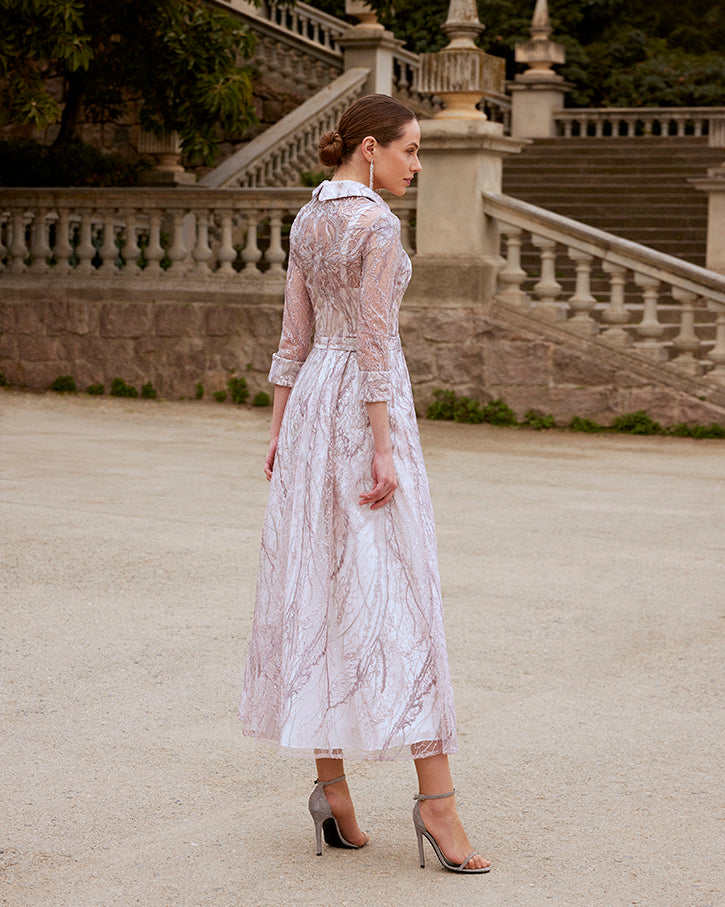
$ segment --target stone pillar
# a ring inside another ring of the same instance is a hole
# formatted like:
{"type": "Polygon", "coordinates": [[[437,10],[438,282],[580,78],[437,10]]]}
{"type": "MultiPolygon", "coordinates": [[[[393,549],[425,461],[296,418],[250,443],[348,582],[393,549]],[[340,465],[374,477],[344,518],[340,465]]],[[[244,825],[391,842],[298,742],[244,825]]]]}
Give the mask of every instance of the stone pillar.
{"type": "Polygon", "coordinates": [[[564,107],[565,96],[571,87],[551,67],[565,62],[565,50],[563,45],[550,40],[551,30],[547,0],[537,0],[530,32],[531,40],[523,44],[517,44],[515,50],[516,62],[529,64],[529,68],[507,85],[512,97],[512,115],[511,134],[518,137],[535,138],[548,138],[556,135],[555,113],[564,107]]]}
{"type": "Polygon", "coordinates": [[[418,174],[417,233],[417,258],[424,256],[447,256],[473,259],[498,256],[498,239],[492,237],[484,215],[482,191],[500,192],[502,185],[502,166],[504,154],[519,153],[525,142],[504,136],[502,124],[474,119],[435,119],[421,120],[422,171],[418,174]]]}
{"type": "Polygon", "coordinates": [[[706,267],[721,274],[725,275],[725,163],[719,167],[708,170],[708,177],[689,180],[696,188],[708,192],[708,212],[706,262],[706,267]]]}
{"type": "Polygon", "coordinates": [[[417,253],[414,271],[415,291],[418,299],[427,298],[432,305],[478,303],[491,300],[496,270],[500,267],[498,230],[486,215],[482,191],[501,192],[503,155],[520,151],[525,142],[504,136],[502,124],[492,123],[474,105],[487,93],[503,93],[503,60],[488,55],[475,46],[473,38],[484,28],[478,20],[475,0],[452,0],[444,29],[451,40],[441,53],[421,55],[421,90],[437,94],[447,107],[433,118],[421,121],[422,172],[418,175],[417,224],[417,253]]]}
{"type": "Polygon", "coordinates": [[[365,94],[378,93],[391,95],[393,88],[393,51],[404,43],[399,41],[377,21],[377,16],[363,0],[346,0],[346,14],[357,17],[360,21],[341,35],[336,42],[343,50],[345,71],[354,68],[364,68],[369,70],[370,75],[365,85],[365,94]]]}

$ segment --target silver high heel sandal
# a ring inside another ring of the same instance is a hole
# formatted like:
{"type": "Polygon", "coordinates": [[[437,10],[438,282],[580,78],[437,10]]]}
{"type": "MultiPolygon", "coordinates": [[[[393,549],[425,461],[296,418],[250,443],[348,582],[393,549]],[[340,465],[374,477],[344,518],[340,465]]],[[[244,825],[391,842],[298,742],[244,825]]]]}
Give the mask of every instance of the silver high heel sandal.
{"type": "MultiPolygon", "coordinates": [[[[480,868],[465,868],[468,862],[480,852],[474,851],[458,865],[451,862],[443,853],[437,842],[426,828],[421,816],[418,802],[416,801],[413,812],[413,820],[417,836],[420,862],[421,869],[425,867],[425,860],[423,846],[423,837],[425,836],[433,848],[436,855],[444,868],[450,871],[455,872],[475,874],[486,873],[490,871],[491,866],[480,868]]],[[[447,793],[430,795],[417,794],[413,797],[417,801],[448,798],[455,794],[455,790],[447,793]]]]}
{"type": "Polygon", "coordinates": [[[309,809],[315,825],[317,855],[322,855],[322,837],[323,833],[327,844],[334,847],[350,849],[359,849],[365,846],[369,840],[369,836],[365,833],[365,840],[362,844],[356,845],[347,841],[340,830],[324,791],[325,786],[344,780],[346,776],[344,775],[328,781],[316,780],[314,789],[309,799],[309,809]]]}

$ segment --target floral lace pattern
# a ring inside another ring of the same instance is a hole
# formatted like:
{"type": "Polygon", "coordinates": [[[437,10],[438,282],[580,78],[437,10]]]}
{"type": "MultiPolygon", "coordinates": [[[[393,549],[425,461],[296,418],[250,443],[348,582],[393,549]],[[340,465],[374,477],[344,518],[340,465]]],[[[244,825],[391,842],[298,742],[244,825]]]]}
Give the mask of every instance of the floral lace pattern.
{"type": "Polygon", "coordinates": [[[399,241],[400,224],[380,196],[359,183],[345,182],[322,183],[293,224],[282,336],[269,381],[292,387],[281,428],[262,540],[254,620],[239,712],[244,733],[299,756],[386,759],[456,752],[453,700],[446,651],[433,515],[408,374],[398,336],[398,309],[410,276],[410,262],[399,241]],[[365,402],[387,400],[399,486],[391,503],[376,511],[358,506],[358,494],[370,488],[374,446],[365,402]]]}

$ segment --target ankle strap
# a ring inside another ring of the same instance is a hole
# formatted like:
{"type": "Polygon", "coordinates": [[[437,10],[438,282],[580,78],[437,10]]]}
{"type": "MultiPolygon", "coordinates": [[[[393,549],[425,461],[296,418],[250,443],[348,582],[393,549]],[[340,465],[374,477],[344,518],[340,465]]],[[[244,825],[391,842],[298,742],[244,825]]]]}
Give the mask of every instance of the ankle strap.
{"type": "Polygon", "coordinates": [[[345,780],[346,776],[344,773],[343,775],[337,778],[329,780],[323,781],[316,779],[314,784],[319,784],[323,786],[323,787],[332,784],[345,780]]]}
{"type": "Polygon", "coordinates": [[[418,794],[414,795],[414,799],[420,801],[431,799],[439,799],[452,797],[455,793],[455,789],[451,791],[446,793],[428,795],[422,794],[418,794]]]}

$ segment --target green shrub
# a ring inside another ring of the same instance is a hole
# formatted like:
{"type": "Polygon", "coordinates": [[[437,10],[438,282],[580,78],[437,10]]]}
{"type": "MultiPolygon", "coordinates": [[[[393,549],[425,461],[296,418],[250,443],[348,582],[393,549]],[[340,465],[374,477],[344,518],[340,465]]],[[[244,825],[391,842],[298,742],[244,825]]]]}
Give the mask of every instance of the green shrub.
{"type": "Polygon", "coordinates": [[[244,378],[237,378],[233,377],[228,380],[227,387],[231,395],[232,401],[238,405],[243,404],[249,395],[249,391],[247,383],[244,378]]]}
{"type": "Polygon", "coordinates": [[[525,425],[536,430],[553,429],[556,425],[553,415],[550,414],[546,415],[536,410],[531,409],[526,412],[523,423],[525,425]]]}
{"type": "Polygon", "coordinates": [[[605,427],[594,421],[584,417],[574,416],[568,426],[569,430],[577,432],[594,433],[605,431],[605,427]]]}
{"type": "Polygon", "coordinates": [[[487,404],[483,408],[482,412],[484,421],[494,425],[512,426],[517,424],[516,415],[512,409],[500,399],[496,399],[487,404]]]}
{"type": "Polygon", "coordinates": [[[629,433],[639,435],[663,434],[663,429],[661,424],[655,421],[643,410],[639,410],[633,413],[625,414],[614,419],[611,427],[614,432],[629,433]]]}
{"type": "Polygon", "coordinates": [[[669,429],[667,433],[680,437],[690,437],[696,439],[721,439],[725,438],[725,427],[717,423],[712,423],[708,426],[696,424],[691,426],[685,423],[679,423],[669,429]]]}
{"type": "Polygon", "coordinates": [[[150,381],[143,385],[142,384],[141,393],[141,398],[146,399],[157,399],[157,392],[152,383],[150,381]]]}
{"type": "Polygon", "coordinates": [[[77,393],[77,388],[76,383],[73,377],[70,374],[58,376],[50,385],[50,389],[56,392],[63,393],[77,393]]]}
{"type": "Polygon", "coordinates": [[[447,391],[438,389],[433,392],[434,400],[429,406],[427,412],[427,418],[433,420],[453,420],[455,414],[456,394],[452,391],[447,391]]]}
{"type": "Polygon", "coordinates": [[[0,372],[0,387],[5,387],[9,386],[9,382],[4,374],[0,372]]]}
{"type": "Polygon", "coordinates": [[[111,384],[110,395],[116,397],[138,398],[138,390],[135,388],[126,384],[124,380],[120,378],[114,378],[111,384]]]}
{"type": "Polygon", "coordinates": [[[265,407],[269,406],[271,401],[270,396],[267,392],[261,391],[255,395],[251,404],[256,407],[265,407]]]}
{"type": "Polygon", "coordinates": [[[217,402],[222,403],[226,400],[227,396],[227,390],[220,390],[213,393],[214,398],[217,402]]]}
{"type": "Polygon", "coordinates": [[[200,400],[203,398],[205,390],[203,385],[200,381],[196,385],[195,395],[195,399],[200,400]]]}
{"type": "Polygon", "coordinates": [[[105,395],[105,386],[101,383],[96,384],[92,384],[87,387],[86,393],[90,395],[105,395]]]}
{"type": "Polygon", "coordinates": [[[454,421],[460,423],[475,424],[479,424],[485,421],[483,412],[479,403],[476,399],[465,396],[463,396],[456,399],[454,407],[454,421]]]}

